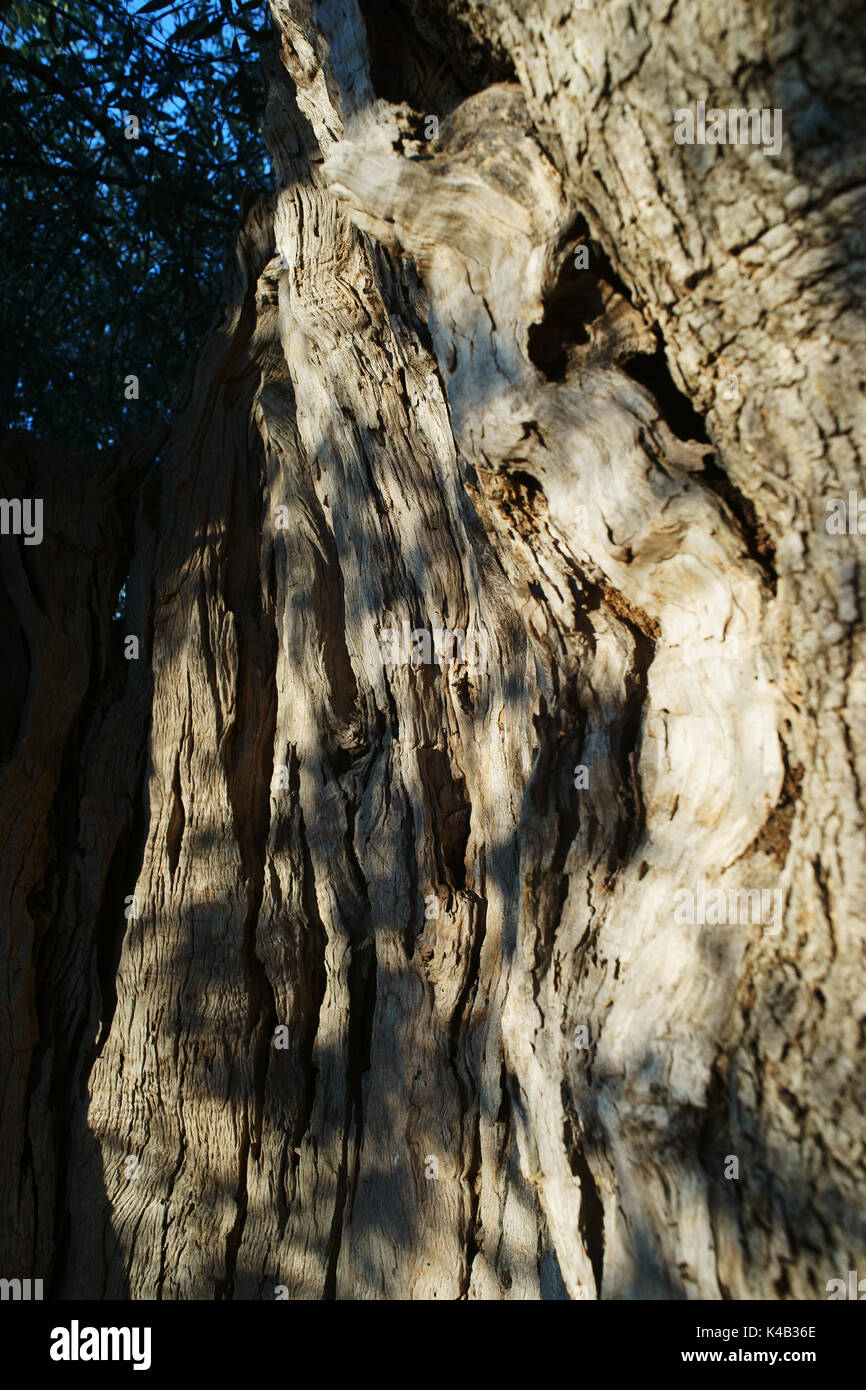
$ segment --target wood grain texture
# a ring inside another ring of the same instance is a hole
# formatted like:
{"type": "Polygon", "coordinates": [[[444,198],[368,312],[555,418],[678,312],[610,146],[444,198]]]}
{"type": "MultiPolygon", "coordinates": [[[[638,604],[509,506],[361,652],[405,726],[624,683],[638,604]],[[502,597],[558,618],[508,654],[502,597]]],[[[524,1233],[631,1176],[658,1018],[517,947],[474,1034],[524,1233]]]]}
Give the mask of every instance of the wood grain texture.
{"type": "MultiPolygon", "coordinates": [[[[62,1295],[147,1299],[615,1299],[824,1298],[826,1281],[855,1267],[864,1243],[863,631],[861,538],[826,533],[824,499],[863,485],[862,157],[838,83],[839,42],[854,9],[834,0],[801,28],[793,5],[672,6],[405,2],[393,27],[373,0],[272,0],[276,42],[264,62],[274,197],[247,207],[222,314],[179,394],[163,457],[144,467],[144,445],[86,485],[81,526],[91,569],[68,574],[39,552],[69,651],[47,634],[19,566],[2,551],[22,649],[16,670],[37,730],[68,666],[50,740],[19,732],[7,772],[10,877],[1,899],[14,929],[7,998],[15,1000],[6,1167],[16,1262],[62,1295]],[[783,152],[676,145],[672,110],[706,97],[715,105],[784,108],[783,152]],[[105,691],[99,647],[125,544],[133,552],[130,610],[145,658],[83,723],[88,685],[105,691]],[[700,884],[708,892],[767,894],[764,921],[685,922],[676,906],[700,884]],[[382,632],[465,632],[455,658],[383,661],[382,632]],[[95,539],[101,497],[130,515],[126,538],[95,539]]],[[[849,38],[845,72],[866,70],[849,38]]]]}

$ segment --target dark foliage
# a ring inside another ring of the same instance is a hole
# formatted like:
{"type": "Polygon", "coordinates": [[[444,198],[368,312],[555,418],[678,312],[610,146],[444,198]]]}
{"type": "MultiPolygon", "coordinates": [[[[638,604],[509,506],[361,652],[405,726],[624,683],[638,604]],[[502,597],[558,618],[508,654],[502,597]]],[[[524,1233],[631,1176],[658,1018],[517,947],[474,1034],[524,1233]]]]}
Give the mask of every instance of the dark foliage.
{"type": "Polygon", "coordinates": [[[245,186],[263,185],[267,177],[260,127],[263,115],[258,46],[269,25],[263,0],[207,0],[173,5],[154,0],[134,8],[115,0],[0,0],[0,286],[3,338],[0,378],[0,425],[24,427],[78,449],[109,444],[165,415],[187,359],[207,328],[220,293],[221,267],[245,186]],[[126,377],[138,376],[140,398],[127,400],[126,377]]]}

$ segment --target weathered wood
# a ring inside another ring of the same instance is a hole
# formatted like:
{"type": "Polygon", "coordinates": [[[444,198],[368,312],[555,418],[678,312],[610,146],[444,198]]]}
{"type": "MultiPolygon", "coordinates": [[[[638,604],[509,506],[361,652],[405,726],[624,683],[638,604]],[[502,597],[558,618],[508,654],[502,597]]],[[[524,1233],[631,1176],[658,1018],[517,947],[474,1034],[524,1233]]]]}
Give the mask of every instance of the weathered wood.
{"type": "MultiPolygon", "coordinates": [[[[862,1253],[864,959],[862,949],[862,540],[827,534],[824,500],[862,485],[862,172],[838,65],[862,71],[862,50],[837,43],[854,10],[837,0],[799,29],[792,7],[654,5],[407,4],[385,50],[380,6],[272,0],[280,47],[265,62],[275,197],[248,210],[225,314],[185,384],[165,458],[140,495],[133,575],[144,660],[84,743],[74,737],[98,648],[51,646],[12,559],[10,590],[31,655],[32,723],[70,665],[70,713],[59,708],[52,741],[16,745],[7,775],[15,807],[29,759],[52,773],[16,830],[5,891],[20,977],[8,1173],[14,1176],[30,1132],[41,1223],[24,1186],[9,1209],[23,1275],[50,1276],[55,1293],[137,1298],[818,1298],[862,1253]],[[783,150],[677,145],[672,112],[704,98],[716,106],[783,109],[783,150]],[[467,634],[452,660],[435,660],[443,629],[467,634]],[[63,862],[59,891],[44,868],[53,846],[63,862]],[[64,757],[82,770],[66,791],[57,780],[64,757]],[[92,981],[63,996],[65,969],[92,981]]],[[[69,590],[66,634],[86,629],[87,583],[56,573],[42,582],[69,590]]]]}

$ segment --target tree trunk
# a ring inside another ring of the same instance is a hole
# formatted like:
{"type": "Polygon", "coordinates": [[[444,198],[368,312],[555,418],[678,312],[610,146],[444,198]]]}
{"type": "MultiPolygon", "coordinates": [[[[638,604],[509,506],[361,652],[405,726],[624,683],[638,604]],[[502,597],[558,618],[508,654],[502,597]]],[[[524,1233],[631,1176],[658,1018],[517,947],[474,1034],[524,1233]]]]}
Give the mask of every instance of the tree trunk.
{"type": "Polygon", "coordinates": [[[404,0],[404,6],[272,0],[278,40],[264,59],[275,198],[246,209],[225,311],[180,392],[170,433],[87,461],[8,436],[2,459],[4,496],[45,496],[45,544],[0,543],[7,593],[0,611],[14,717],[4,725],[2,909],[10,925],[2,1161],[4,1272],[45,1278],[55,1297],[300,1299],[822,1298],[864,1250],[864,912],[863,571],[858,534],[829,534],[825,500],[863,485],[863,174],[854,79],[866,71],[853,3],[832,0],[803,22],[794,3],[693,6],[404,0]],[[676,143],[672,113],[697,103],[783,111],[783,149],[676,143]],[[112,624],[113,601],[128,572],[126,617],[112,624]]]}

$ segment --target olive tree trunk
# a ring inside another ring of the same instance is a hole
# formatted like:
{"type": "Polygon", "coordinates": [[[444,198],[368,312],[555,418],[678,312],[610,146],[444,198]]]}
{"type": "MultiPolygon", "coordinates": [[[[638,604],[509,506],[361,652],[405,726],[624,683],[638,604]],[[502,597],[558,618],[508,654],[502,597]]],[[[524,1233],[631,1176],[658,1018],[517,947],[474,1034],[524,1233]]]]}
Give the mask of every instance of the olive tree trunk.
{"type": "Polygon", "coordinates": [[[426,0],[272,0],[276,41],[263,57],[275,196],[246,209],[224,313],[182,387],[169,433],[86,461],[7,437],[2,487],[43,488],[47,535],[38,550],[3,537],[3,630],[15,716],[4,730],[1,907],[8,924],[2,1162],[4,1273],[46,1278],[55,1297],[371,1299],[818,1298],[864,1256],[864,1208],[864,575],[853,491],[864,486],[864,152],[856,130],[866,71],[854,3],[718,3],[426,0]],[[676,142],[674,112],[698,106],[780,111],[783,147],[676,142]],[[853,532],[828,529],[828,499],[854,502],[853,532]],[[128,572],[125,616],[111,621],[118,586],[128,572]]]}

